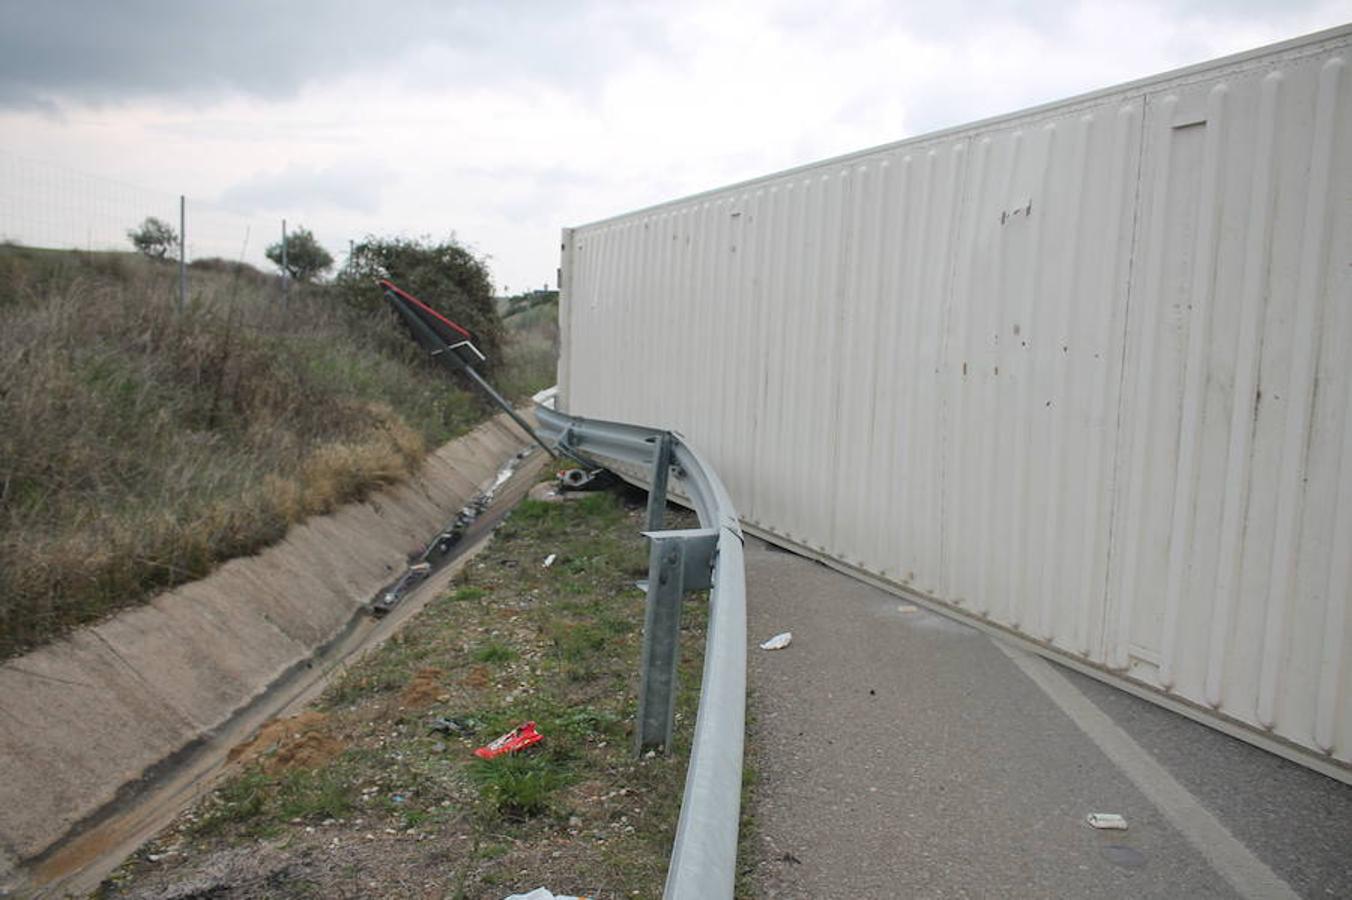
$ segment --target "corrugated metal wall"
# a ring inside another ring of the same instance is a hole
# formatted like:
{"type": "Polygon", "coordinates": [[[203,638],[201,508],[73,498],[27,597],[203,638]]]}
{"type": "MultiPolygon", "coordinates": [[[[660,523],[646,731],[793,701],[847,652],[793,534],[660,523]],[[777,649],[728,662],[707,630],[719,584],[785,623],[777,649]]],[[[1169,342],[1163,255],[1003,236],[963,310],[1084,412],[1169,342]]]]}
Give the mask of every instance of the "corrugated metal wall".
{"type": "Polygon", "coordinates": [[[750,525],[1030,638],[1084,663],[1187,702],[1195,711],[1275,737],[1307,761],[1352,771],[1352,306],[1352,29],[1346,28],[1141,83],[746,183],[564,233],[562,407],[573,413],[677,428],[710,456],[750,525]]]}

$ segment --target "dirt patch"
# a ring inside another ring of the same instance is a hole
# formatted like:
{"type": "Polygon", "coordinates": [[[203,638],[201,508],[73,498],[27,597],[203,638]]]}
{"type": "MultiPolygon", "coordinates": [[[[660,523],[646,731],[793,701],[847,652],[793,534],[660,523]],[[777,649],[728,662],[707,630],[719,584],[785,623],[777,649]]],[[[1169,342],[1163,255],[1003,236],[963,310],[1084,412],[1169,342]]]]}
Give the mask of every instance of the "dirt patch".
{"type": "Polygon", "coordinates": [[[417,671],[409,683],[400,693],[400,704],[410,709],[426,708],[436,702],[450,699],[442,683],[445,672],[441,668],[427,667],[417,671]]]}
{"type": "Polygon", "coordinates": [[[491,673],[487,666],[483,665],[476,665],[470,669],[462,679],[461,683],[466,687],[474,689],[482,689],[489,686],[491,679],[491,673]]]}
{"type": "Polygon", "coordinates": [[[338,756],[345,748],[345,744],[328,733],[329,716],[323,712],[307,711],[295,716],[272,720],[264,725],[253,738],[232,748],[227,757],[230,762],[246,766],[257,764],[265,773],[272,774],[299,769],[314,769],[327,763],[338,756]]]}

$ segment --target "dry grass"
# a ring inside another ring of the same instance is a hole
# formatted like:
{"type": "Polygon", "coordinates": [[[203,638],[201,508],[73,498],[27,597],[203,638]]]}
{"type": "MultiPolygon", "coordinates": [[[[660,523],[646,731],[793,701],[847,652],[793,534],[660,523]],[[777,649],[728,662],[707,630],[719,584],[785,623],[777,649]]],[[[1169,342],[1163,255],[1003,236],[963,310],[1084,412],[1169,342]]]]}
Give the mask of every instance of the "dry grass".
{"type": "Polygon", "coordinates": [[[428,449],[467,429],[489,411],[421,358],[384,312],[358,314],[318,289],[295,291],[284,308],[274,279],[247,268],[207,265],[193,270],[188,309],[177,313],[175,268],[122,254],[57,253],[0,246],[0,659],[178,583],[200,577],[222,560],[255,551],[280,537],[289,525],[408,476],[428,449]]]}
{"type": "Polygon", "coordinates": [[[503,394],[517,399],[529,397],[536,392],[555,383],[560,340],[558,321],[558,306],[557,302],[535,306],[509,315],[505,320],[511,338],[506,350],[506,366],[500,378],[503,394]]]}

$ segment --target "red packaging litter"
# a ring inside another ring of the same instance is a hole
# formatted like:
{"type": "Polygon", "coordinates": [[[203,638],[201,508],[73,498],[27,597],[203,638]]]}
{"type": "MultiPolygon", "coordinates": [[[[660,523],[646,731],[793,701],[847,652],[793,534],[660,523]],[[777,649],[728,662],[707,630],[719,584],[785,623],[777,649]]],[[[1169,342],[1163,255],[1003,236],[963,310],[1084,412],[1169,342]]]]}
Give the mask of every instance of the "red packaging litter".
{"type": "Polygon", "coordinates": [[[475,750],[474,754],[483,759],[492,759],[500,755],[514,753],[527,748],[541,741],[544,736],[536,731],[536,724],[533,720],[521,725],[509,732],[497,738],[488,744],[475,750]]]}

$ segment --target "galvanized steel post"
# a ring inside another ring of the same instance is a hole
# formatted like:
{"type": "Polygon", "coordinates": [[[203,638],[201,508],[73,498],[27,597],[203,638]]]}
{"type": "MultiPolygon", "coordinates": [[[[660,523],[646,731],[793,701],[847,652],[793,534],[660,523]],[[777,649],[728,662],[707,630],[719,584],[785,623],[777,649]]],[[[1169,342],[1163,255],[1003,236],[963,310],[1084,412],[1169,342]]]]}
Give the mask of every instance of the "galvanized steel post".
{"type": "Polygon", "coordinates": [[[684,577],[686,542],[684,538],[650,533],[651,538],[647,599],[641,654],[638,718],[635,734],[635,750],[639,754],[651,748],[669,749],[674,724],[681,604],[685,590],[684,577]]]}
{"type": "Polygon", "coordinates": [[[178,308],[180,312],[185,308],[187,291],[186,282],[186,200],[185,195],[180,195],[180,219],[179,242],[179,289],[178,308]]]}
{"type": "Polygon", "coordinates": [[[656,441],[654,452],[653,470],[647,508],[646,530],[653,531],[661,529],[664,524],[669,472],[671,461],[671,435],[664,432],[656,441]]]}
{"type": "Polygon", "coordinates": [[[286,220],[282,219],[281,252],[281,263],[282,275],[283,297],[284,303],[289,302],[289,287],[290,283],[288,263],[288,248],[286,220]]]}

